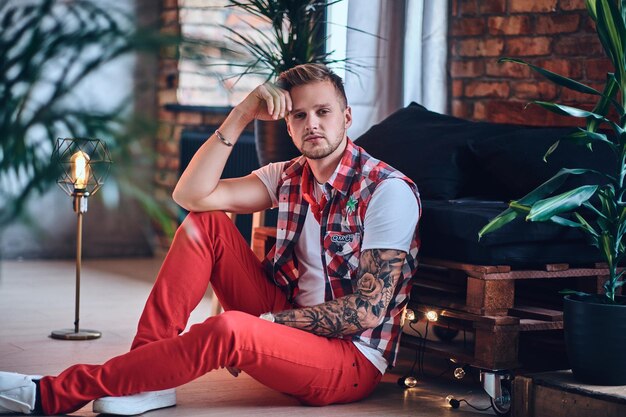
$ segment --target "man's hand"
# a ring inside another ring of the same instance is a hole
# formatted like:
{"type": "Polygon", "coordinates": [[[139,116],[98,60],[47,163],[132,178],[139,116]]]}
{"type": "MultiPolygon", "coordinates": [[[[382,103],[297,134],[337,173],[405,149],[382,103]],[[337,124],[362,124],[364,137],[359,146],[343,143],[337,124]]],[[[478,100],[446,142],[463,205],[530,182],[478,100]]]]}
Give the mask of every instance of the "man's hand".
{"type": "Polygon", "coordinates": [[[269,83],[265,83],[257,87],[241,102],[235,108],[243,117],[250,121],[257,119],[260,120],[277,120],[285,117],[286,114],[292,110],[292,102],[289,92],[280,88],[273,84],[269,83]]]}

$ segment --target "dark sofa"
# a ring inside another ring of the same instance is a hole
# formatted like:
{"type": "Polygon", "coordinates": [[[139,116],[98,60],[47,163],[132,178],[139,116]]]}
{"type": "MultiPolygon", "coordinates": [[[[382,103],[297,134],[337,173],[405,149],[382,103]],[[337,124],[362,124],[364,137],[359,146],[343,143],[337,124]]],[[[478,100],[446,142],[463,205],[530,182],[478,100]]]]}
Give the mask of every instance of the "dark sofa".
{"type": "MultiPolygon", "coordinates": [[[[420,229],[422,242],[421,256],[482,265],[510,265],[516,267],[530,268],[547,264],[566,263],[573,265],[587,265],[600,260],[594,248],[590,246],[581,231],[548,223],[530,223],[520,218],[478,241],[478,231],[492,218],[506,208],[508,201],[520,198],[555,174],[561,167],[574,168],[591,168],[602,171],[609,169],[616,163],[608,148],[597,147],[592,150],[562,140],[559,147],[545,163],[542,156],[554,142],[572,130],[568,128],[534,127],[469,121],[432,112],[414,102],[367,130],[356,142],[374,156],[394,166],[415,181],[420,191],[423,207],[420,229]]],[[[569,179],[563,187],[576,186],[598,180],[592,174],[569,179]]]]}

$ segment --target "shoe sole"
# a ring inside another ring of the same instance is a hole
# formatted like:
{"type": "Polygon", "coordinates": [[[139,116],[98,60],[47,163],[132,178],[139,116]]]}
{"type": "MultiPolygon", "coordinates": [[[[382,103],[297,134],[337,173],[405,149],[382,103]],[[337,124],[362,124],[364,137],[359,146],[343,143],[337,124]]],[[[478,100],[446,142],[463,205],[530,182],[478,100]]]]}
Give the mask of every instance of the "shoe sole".
{"type": "Polygon", "coordinates": [[[134,401],[130,404],[124,404],[124,400],[120,401],[119,398],[103,399],[96,400],[93,405],[93,412],[101,414],[122,415],[135,415],[142,414],[146,412],[158,409],[172,407],[176,405],[176,392],[173,390],[167,390],[167,392],[161,393],[157,393],[139,401],[134,401]]]}

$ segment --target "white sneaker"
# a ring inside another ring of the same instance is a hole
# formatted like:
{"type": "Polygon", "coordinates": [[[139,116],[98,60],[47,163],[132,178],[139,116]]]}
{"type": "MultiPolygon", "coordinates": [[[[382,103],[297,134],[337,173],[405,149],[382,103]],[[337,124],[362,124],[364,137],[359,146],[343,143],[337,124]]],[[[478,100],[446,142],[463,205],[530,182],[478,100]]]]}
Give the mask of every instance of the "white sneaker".
{"type": "Polygon", "coordinates": [[[98,413],[120,415],[135,415],[144,413],[153,410],[168,407],[176,406],[176,390],[173,388],[159,391],[151,391],[128,396],[112,397],[105,397],[95,400],[93,404],[93,412],[98,413]]]}
{"type": "Polygon", "coordinates": [[[32,379],[40,379],[42,376],[34,375],[26,375],[8,372],[0,372],[0,414],[11,413],[31,414],[34,410],[35,406],[36,386],[32,379]]]}

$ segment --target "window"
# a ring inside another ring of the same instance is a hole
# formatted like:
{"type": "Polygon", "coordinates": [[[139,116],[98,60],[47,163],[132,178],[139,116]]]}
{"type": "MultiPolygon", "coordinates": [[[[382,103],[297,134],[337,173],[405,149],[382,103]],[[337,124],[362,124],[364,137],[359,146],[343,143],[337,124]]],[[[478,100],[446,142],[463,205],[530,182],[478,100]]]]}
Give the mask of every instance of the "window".
{"type": "Polygon", "coordinates": [[[178,103],[186,105],[224,106],[233,106],[239,103],[252,89],[265,80],[263,76],[248,75],[238,80],[233,74],[237,73],[238,68],[229,66],[232,62],[224,48],[240,50],[235,43],[228,40],[229,32],[224,26],[236,30],[240,33],[252,36],[258,36],[252,28],[270,28],[269,24],[234,7],[225,7],[229,4],[229,0],[179,0],[180,21],[182,34],[188,37],[209,41],[210,46],[204,47],[201,59],[191,59],[182,57],[179,62],[179,70],[178,103]]]}

